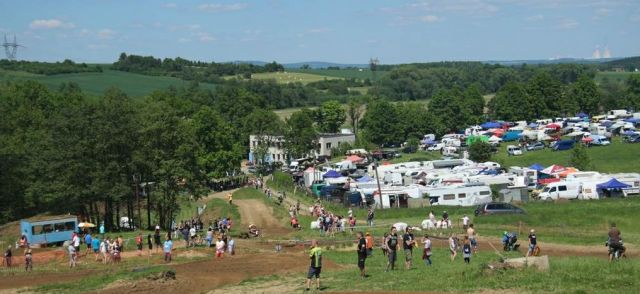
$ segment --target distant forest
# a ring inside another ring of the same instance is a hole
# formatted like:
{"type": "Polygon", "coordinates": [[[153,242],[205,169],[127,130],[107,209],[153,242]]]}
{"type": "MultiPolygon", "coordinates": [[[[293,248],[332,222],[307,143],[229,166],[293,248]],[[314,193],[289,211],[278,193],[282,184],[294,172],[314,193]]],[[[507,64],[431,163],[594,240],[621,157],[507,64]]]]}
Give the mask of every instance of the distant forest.
{"type": "Polygon", "coordinates": [[[89,66],[84,63],[76,63],[66,58],[63,62],[50,63],[44,62],[20,61],[2,59],[0,62],[0,69],[16,71],[22,71],[36,74],[51,75],[72,73],[93,72],[102,72],[102,66],[89,66]]]}

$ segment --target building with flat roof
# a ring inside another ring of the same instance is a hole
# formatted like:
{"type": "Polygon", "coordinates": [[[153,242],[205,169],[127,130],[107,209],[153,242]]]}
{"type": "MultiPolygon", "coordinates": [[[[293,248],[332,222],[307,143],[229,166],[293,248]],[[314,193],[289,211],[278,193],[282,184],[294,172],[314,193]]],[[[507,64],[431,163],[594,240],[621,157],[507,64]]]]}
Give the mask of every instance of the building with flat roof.
{"type": "MultiPolygon", "coordinates": [[[[250,162],[256,163],[260,162],[260,158],[257,158],[258,149],[262,146],[266,150],[259,150],[265,153],[264,157],[262,161],[267,163],[278,162],[284,164],[288,163],[289,156],[284,148],[285,140],[284,136],[266,136],[250,135],[249,142],[250,146],[249,159],[250,162]],[[264,142],[265,145],[260,145],[264,142]]],[[[346,143],[351,144],[355,143],[355,134],[346,132],[341,133],[322,133],[318,135],[316,149],[309,152],[314,154],[316,156],[332,156],[331,152],[333,148],[337,148],[346,143]]]]}

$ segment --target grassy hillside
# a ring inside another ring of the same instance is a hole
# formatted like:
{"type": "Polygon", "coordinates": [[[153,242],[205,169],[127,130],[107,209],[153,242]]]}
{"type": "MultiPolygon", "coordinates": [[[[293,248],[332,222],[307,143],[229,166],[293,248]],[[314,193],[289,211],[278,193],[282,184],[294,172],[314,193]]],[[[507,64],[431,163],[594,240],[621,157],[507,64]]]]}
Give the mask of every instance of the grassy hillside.
{"type": "MultiPolygon", "coordinates": [[[[335,77],[342,78],[355,78],[364,80],[368,78],[372,80],[372,74],[370,70],[366,69],[343,69],[339,70],[319,69],[294,69],[288,71],[295,72],[313,74],[325,76],[335,77]]],[[[378,79],[388,73],[388,71],[377,71],[377,79],[378,79]]]]}
{"type": "MultiPolygon", "coordinates": [[[[271,79],[275,80],[279,83],[285,84],[288,83],[294,83],[298,82],[303,84],[307,84],[312,82],[321,81],[327,79],[338,79],[335,77],[325,76],[317,74],[308,73],[292,72],[286,71],[284,72],[280,72],[260,73],[252,74],[252,79],[259,80],[267,80],[271,79]]],[[[236,78],[242,79],[242,76],[228,76],[227,79],[236,78]]]]}
{"type": "MultiPolygon", "coordinates": [[[[35,80],[47,86],[52,89],[57,89],[62,82],[75,82],[87,93],[91,95],[102,95],[109,87],[118,87],[130,96],[137,97],[145,96],[155,90],[164,89],[170,86],[182,87],[183,86],[188,86],[190,82],[175,78],[169,77],[151,76],[129,73],[120,71],[106,70],[101,73],[86,73],[64,74],[48,76],[31,74],[24,72],[8,71],[0,70],[0,81],[19,80],[35,80]]],[[[213,89],[214,85],[201,83],[202,87],[213,89]]]]}
{"type": "Polygon", "coordinates": [[[605,78],[613,82],[623,82],[627,80],[631,75],[636,75],[640,74],[640,72],[620,72],[606,71],[604,72],[598,72],[596,75],[595,80],[598,84],[599,83],[605,78]]]}

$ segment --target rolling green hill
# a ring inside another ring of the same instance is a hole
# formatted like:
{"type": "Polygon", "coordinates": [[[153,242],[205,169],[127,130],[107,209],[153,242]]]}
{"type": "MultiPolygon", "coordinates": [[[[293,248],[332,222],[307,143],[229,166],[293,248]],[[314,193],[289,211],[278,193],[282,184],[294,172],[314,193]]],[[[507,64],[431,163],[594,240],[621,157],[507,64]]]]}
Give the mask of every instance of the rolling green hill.
{"type": "MultiPolygon", "coordinates": [[[[285,71],[285,72],[256,73],[252,74],[252,79],[257,80],[270,80],[272,79],[279,83],[283,84],[292,83],[298,83],[307,84],[313,82],[321,81],[325,79],[338,79],[335,77],[327,76],[312,72],[306,73],[285,71]]],[[[238,76],[227,76],[224,78],[229,79],[233,78],[244,79],[239,74],[238,76]]]]}
{"type": "MultiPolygon", "coordinates": [[[[171,86],[179,87],[187,86],[191,83],[177,78],[157,76],[151,76],[129,73],[120,71],[106,70],[101,73],[83,73],[52,75],[50,76],[40,75],[23,72],[0,70],[0,81],[36,80],[52,89],[57,89],[60,84],[64,82],[75,82],[88,94],[97,96],[102,95],[105,91],[111,87],[117,87],[132,97],[141,97],[150,93],[155,90],[165,89],[171,86]]],[[[201,83],[201,87],[213,89],[216,85],[201,83]]]]}
{"type": "Polygon", "coordinates": [[[624,82],[625,81],[632,75],[639,75],[640,73],[640,72],[621,72],[607,71],[597,72],[595,79],[596,83],[601,83],[603,79],[607,79],[613,82],[620,83],[624,82]]]}
{"type": "MultiPolygon", "coordinates": [[[[372,79],[372,74],[370,70],[366,69],[342,69],[338,70],[322,69],[295,69],[287,71],[295,72],[312,74],[332,77],[343,78],[354,78],[363,80],[369,78],[367,79],[372,79]]],[[[388,71],[377,71],[376,76],[377,74],[376,80],[388,73],[388,71]]]]}

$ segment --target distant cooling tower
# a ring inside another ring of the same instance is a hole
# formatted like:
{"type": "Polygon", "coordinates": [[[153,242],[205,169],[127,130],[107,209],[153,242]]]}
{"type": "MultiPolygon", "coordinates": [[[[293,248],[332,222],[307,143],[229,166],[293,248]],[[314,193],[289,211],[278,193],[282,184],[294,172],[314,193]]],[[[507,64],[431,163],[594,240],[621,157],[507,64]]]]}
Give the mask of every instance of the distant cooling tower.
{"type": "Polygon", "coordinates": [[[592,58],[595,59],[600,59],[601,57],[601,53],[599,47],[596,47],[595,51],[592,54],[592,58]]]}
{"type": "Polygon", "coordinates": [[[609,46],[605,47],[604,53],[603,53],[602,57],[605,58],[610,58],[612,57],[610,49],[607,47],[609,46]]]}

